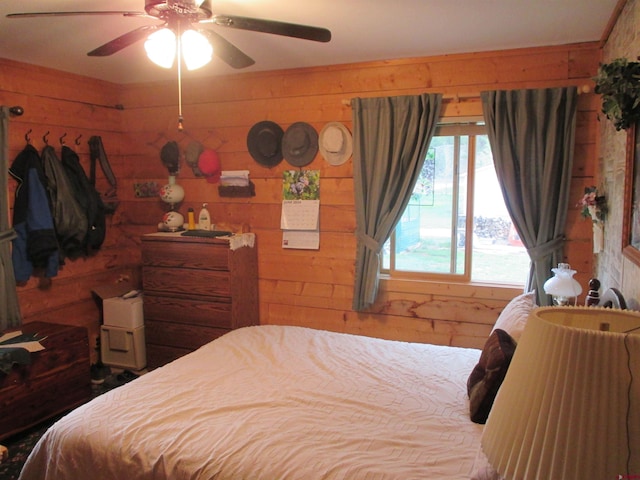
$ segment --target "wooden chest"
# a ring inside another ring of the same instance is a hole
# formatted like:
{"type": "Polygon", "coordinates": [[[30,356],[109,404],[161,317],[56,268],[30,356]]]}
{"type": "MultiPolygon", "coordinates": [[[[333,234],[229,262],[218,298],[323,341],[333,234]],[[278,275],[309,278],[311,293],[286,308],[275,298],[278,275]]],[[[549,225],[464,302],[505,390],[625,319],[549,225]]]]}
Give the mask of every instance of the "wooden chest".
{"type": "Polygon", "coordinates": [[[235,249],[231,248],[228,240],[196,237],[184,237],[174,234],[152,234],[143,236],[142,243],[145,336],[148,368],[155,368],[190,352],[235,328],[259,324],[257,282],[257,259],[256,248],[245,246],[235,249]]]}
{"type": "Polygon", "coordinates": [[[23,324],[19,329],[25,333],[35,333],[47,337],[40,342],[46,349],[31,354],[31,365],[14,365],[11,372],[6,375],[0,374],[0,440],[37,424],[47,419],[83,404],[91,398],[91,391],[89,349],[87,329],[83,327],[60,325],[41,322],[23,324]]]}

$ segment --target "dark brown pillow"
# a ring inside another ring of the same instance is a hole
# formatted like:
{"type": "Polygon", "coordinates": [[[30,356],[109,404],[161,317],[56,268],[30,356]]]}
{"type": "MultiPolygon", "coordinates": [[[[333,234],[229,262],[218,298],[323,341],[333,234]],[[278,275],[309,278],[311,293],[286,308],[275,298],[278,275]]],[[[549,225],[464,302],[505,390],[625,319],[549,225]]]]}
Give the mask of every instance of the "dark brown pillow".
{"type": "Polygon", "coordinates": [[[467,391],[470,402],[470,417],[473,422],[482,424],[486,422],[488,416],[499,388],[505,376],[516,347],[516,343],[508,333],[501,329],[495,329],[487,340],[483,349],[478,363],[474,368],[467,381],[467,391]]]}

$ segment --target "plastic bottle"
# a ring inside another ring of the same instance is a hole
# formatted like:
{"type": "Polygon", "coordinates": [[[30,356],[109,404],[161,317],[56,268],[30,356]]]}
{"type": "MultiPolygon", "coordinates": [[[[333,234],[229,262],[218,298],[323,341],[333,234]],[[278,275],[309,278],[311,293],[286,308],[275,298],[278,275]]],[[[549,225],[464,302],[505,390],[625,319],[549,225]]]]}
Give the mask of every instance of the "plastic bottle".
{"type": "Polygon", "coordinates": [[[189,208],[188,211],[188,229],[191,230],[195,230],[195,216],[193,208],[189,208]]]}
{"type": "Polygon", "coordinates": [[[208,203],[203,203],[202,209],[200,211],[198,217],[198,228],[201,230],[211,230],[211,221],[209,212],[206,207],[208,203]]]}

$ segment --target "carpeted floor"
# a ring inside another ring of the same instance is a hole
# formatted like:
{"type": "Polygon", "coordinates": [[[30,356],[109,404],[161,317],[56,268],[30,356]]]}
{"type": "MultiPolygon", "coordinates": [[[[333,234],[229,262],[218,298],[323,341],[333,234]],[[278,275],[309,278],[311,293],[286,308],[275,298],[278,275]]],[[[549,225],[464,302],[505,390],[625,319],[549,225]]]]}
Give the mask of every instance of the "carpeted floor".
{"type": "MultiPolygon", "coordinates": [[[[4,440],[0,443],[9,449],[9,458],[4,462],[0,463],[0,480],[14,480],[18,479],[22,467],[31,451],[39,439],[45,432],[59,417],[55,417],[19,434],[4,440]]],[[[92,385],[92,396],[93,398],[136,378],[136,375],[127,371],[121,373],[108,376],[102,384],[92,385]]]]}
{"type": "Polygon", "coordinates": [[[14,480],[18,478],[23,465],[34,446],[47,429],[58,418],[54,418],[13,437],[4,440],[3,445],[9,449],[9,458],[4,462],[0,464],[0,480],[14,480]]]}

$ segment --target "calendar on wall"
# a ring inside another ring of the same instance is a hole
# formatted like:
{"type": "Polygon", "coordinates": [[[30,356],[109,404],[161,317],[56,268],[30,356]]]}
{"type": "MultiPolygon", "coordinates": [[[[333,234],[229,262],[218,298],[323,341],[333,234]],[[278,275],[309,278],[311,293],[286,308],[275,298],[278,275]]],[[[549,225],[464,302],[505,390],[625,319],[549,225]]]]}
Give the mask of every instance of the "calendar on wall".
{"type": "Polygon", "coordinates": [[[290,170],[283,172],[283,197],[281,217],[281,228],[283,232],[282,248],[299,249],[319,249],[319,238],[320,174],[318,170],[290,170]]]}

